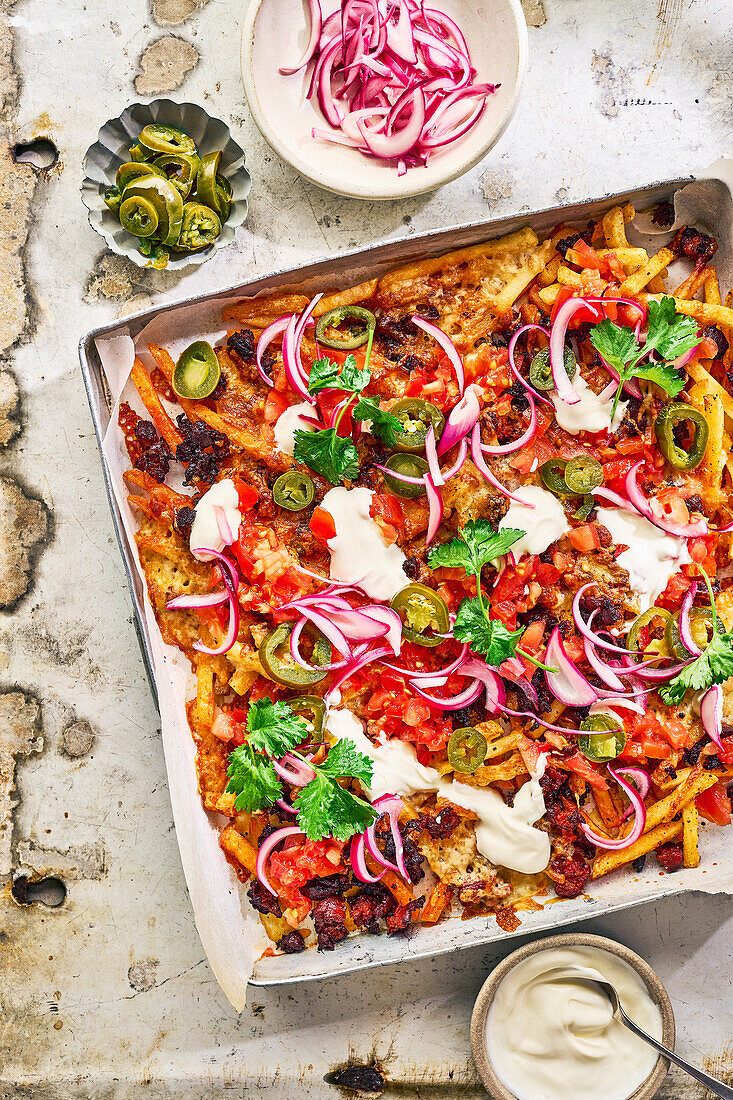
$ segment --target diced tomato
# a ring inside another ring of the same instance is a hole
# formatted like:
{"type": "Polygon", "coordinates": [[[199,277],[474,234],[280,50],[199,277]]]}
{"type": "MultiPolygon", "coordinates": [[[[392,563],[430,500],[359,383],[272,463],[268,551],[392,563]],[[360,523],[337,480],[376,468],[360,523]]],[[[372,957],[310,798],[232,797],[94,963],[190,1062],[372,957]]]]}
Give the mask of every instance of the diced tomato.
{"type": "Polygon", "coordinates": [[[572,756],[558,762],[558,766],[568,769],[582,778],[591,786],[598,789],[608,789],[608,784],[601,774],[597,767],[576,751],[572,756]]]}
{"type": "Polygon", "coordinates": [[[246,483],[238,476],[234,476],[232,479],[238,494],[238,504],[240,512],[246,512],[250,511],[259,498],[257,491],[252,485],[246,483]]]}
{"type": "Polygon", "coordinates": [[[566,653],[571,660],[576,663],[582,660],[584,656],[583,640],[578,636],[573,634],[563,639],[563,643],[566,653]]]}
{"type": "Polygon", "coordinates": [[[601,544],[597,527],[595,523],[590,523],[570,530],[568,533],[568,538],[572,546],[580,552],[586,552],[600,548],[601,544]]]}
{"type": "Polygon", "coordinates": [[[685,594],[689,589],[691,582],[681,571],[671,576],[663,592],[656,602],[660,606],[668,610],[674,610],[678,609],[685,594]]]}
{"type": "MultiPolygon", "coordinates": [[[[334,389],[322,391],[318,397],[318,404],[323,422],[327,425],[335,409],[347,399],[347,394],[343,391],[334,389]]],[[[346,437],[352,434],[352,411],[357,401],[353,400],[341,417],[337,430],[339,436],[346,437]]]]}
{"type": "Polygon", "coordinates": [[[624,486],[625,478],[631,468],[635,465],[638,460],[638,455],[628,455],[624,457],[610,461],[604,464],[604,477],[606,486],[613,491],[625,495],[625,488],[624,486]]]}
{"type": "Polygon", "coordinates": [[[733,736],[730,736],[721,738],[722,749],[719,748],[718,755],[722,762],[729,764],[733,763],[733,736]]]}
{"type": "MultiPolygon", "coordinates": [[[[673,738],[679,740],[679,731],[673,728],[668,731],[663,723],[655,713],[648,712],[641,716],[635,716],[630,722],[628,729],[628,740],[622,756],[635,758],[636,754],[631,749],[631,744],[637,745],[641,755],[648,758],[658,760],[670,758],[673,738]]],[[[688,735],[686,730],[682,742],[684,746],[688,735]]]]}
{"type": "Polygon", "coordinates": [[[316,507],[313,512],[309,525],[311,531],[316,538],[323,542],[327,542],[336,536],[336,527],[335,522],[331,514],[321,507],[316,507]]]}
{"type": "Polygon", "coordinates": [[[341,854],[344,843],[328,837],[318,841],[307,840],[303,841],[293,837],[295,843],[271,854],[269,863],[271,875],[284,886],[301,886],[314,877],[322,877],[334,873],[341,861],[341,854]]]}
{"type": "Polygon", "coordinates": [[[731,805],[730,798],[726,789],[721,782],[717,782],[701,794],[696,800],[696,804],[698,811],[702,817],[718,825],[729,825],[731,821],[731,805]]]}
{"type": "Polygon", "coordinates": [[[272,424],[276,422],[280,416],[289,406],[288,395],[275,389],[270,389],[268,396],[265,402],[263,415],[265,423],[272,424]]]}
{"type": "Polygon", "coordinates": [[[246,728],[246,713],[240,708],[234,708],[229,711],[218,710],[211,728],[211,733],[222,741],[231,743],[232,748],[244,744],[246,728]]]}
{"type": "Polygon", "coordinates": [[[370,516],[374,519],[380,518],[386,523],[396,527],[401,527],[404,523],[404,516],[401,504],[397,497],[387,493],[375,493],[372,498],[370,509],[370,516]]]}
{"type": "MultiPolygon", "coordinates": [[[[580,324],[586,322],[593,322],[599,320],[599,311],[595,306],[590,305],[575,312],[570,322],[570,327],[575,328],[580,324]]],[[[554,322],[557,313],[562,305],[570,298],[582,296],[577,294],[574,288],[567,287],[561,287],[553,305],[551,313],[551,322],[554,322]]]]}

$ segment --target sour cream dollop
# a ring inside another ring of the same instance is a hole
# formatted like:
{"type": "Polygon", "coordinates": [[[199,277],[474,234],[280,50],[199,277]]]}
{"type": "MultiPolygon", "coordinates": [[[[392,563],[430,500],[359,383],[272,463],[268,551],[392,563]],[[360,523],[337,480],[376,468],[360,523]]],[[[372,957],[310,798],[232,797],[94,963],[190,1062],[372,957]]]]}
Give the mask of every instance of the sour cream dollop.
{"type": "Polygon", "coordinates": [[[622,423],[628,402],[619,401],[612,421],[611,414],[613,403],[613,393],[607,398],[602,398],[594,392],[577,371],[571,385],[581,400],[577,403],[570,405],[555,394],[550,394],[558,425],[570,434],[575,435],[582,431],[594,433],[606,430],[615,430],[622,423]]]}
{"type": "Polygon", "coordinates": [[[232,480],[227,478],[212,486],[201,498],[195,508],[195,514],[190,533],[189,544],[192,554],[201,561],[212,560],[212,555],[201,551],[205,549],[220,552],[231,543],[223,538],[217,518],[216,508],[222,508],[226,524],[236,540],[242,516],[238,506],[239,499],[237,490],[232,480]]]}
{"type": "Polygon", "coordinates": [[[621,509],[597,508],[598,522],[607,528],[616,545],[627,545],[628,549],[617,555],[616,560],[629,574],[629,586],[638,599],[638,609],[641,613],[651,607],[664,589],[670,577],[691,560],[685,539],[666,534],[642,516],[636,516],[621,509]]]}
{"type": "Polygon", "coordinates": [[[477,815],[475,826],[478,851],[494,864],[528,874],[538,873],[546,867],[550,856],[550,843],[548,834],[532,826],[546,811],[540,783],[542,768],[518,792],[510,808],[497,792],[489,788],[475,788],[463,783],[443,780],[437,770],[419,763],[411,746],[395,738],[379,744],[373,744],[365,734],[358,718],[349,710],[331,710],[326,724],[330,733],[339,740],[346,738],[354,742],[357,749],[373,761],[373,774],[369,792],[372,799],[390,793],[405,797],[421,791],[435,790],[444,798],[477,815]]]}
{"type": "Polygon", "coordinates": [[[348,584],[358,581],[361,588],[374,600],[389,601],[409,583],[402,567],[406,557],[396,544],[386,545],[378,526],[370,516],[370,507],[374,493],[366,488],[347,489],[343,487],[336,487],[327,492],[320,506],[333,517],[337,534],[327,542],[331,555],[330,578],[348,584]]]}
{"type": "Polygon", "coordinates": [[[508,511],[499,524],[499,530],[510,528],[520,529],[526,532],[510,549],[517,559],[523,554],[539,555],[570,530],[563,508],[557,497],[547,490],[535,485],[524,485],[513,491],[514,495],[526,504],[511,503],[508,511]]]}
{"type": "Polygon", "coordinates": [[[314,417],[313,406],[306,402],[302,402],[285,409],[276,422],[274,426],[275,441],[277,450],[281,453],[292,457],[294,453],[295,439],[295,431],[300,430],[311,432],[315,430],[313,426],[302,420],[304,416],[314,417]]]}
{"type": "Polygon", "coordinates": [[[603,993],[590,983],[594,980],[608,980],[616,989],[625,1012],[646,1032],[658,1040],[662,1037],[661,1015],[641,977],[626,961],[602,949],[586,946],[543,949],[516,964],[499,984],[488,1014],[486,1036],[488,1053],[498,1078],[521,1100],[627,1100],[653,1071],[658,1054],[613,1017],[610,1003],[603,993]]]}

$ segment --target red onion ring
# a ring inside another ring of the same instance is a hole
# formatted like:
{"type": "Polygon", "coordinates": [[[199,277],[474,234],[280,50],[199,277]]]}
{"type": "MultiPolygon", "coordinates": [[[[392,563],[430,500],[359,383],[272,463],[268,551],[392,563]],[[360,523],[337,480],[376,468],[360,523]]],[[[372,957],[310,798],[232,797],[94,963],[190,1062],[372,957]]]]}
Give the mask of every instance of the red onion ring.
{"type": "Polygon", "coordinates": [[[696,657],[701,655],[702,651],[695,641],[691,630],[690,613],[697,590],[698,586],[698,582],[693,580],[680,605],[679,628],[680,638],[683,644],[690,654],[696,657]]]}
{"type": "Polygon", "coordinates": [[[546,682],[554,697],[566,705],[581,707],[595,702],[598,697],[597,692],[581,673],[566,653],[558,626],[551,634],[547,647],[545,660],[547,664],[557,667],[557,673],[545,671],[546,682]]]}
{"type": "Polygon", "coordinates": [[[480,426],[477,422],[472,431],[471,444],[471,456],[475,466],[491,484],[510,500],[534,510],[535,505],[527,502],[512,494],[495,476],[488,465],[483,455],[480,434],[480,426]]]}
{"type": "Polygon", "coordinates": [[[705,731],[718,748],[723,752],[722,735],[723,701],[723,689],[719,684],[708,689],[702,698],[700,706],[700,717],[705,731]]]}
{"type": "Polygon", "coordinates": [[[259,849],[256,864],[256,875],[261,883],[273,896],[277,896],[277,892],[272,887],[267,876],[267,861],[274,848],[282,841],[297,834],[305,835],[301,829],[296,826],[289,826],[278,829],[264,840],[259,849]]]}
{"type": "Polygon", "coordinates": [[[649,502],[644,496],[637,484],[637,471],[644,463],[641,459],[628,472],[625,479],[625,489],[630,502],[639,513],[656,527],[664,532],[680,538],[689,538],[704,535],[708,533],[707,521],[703,519],[699,522],[682,525],[669,522],[656,516],[650,506],[649,502]]]}
{"type": "Polygon", "coordinates": [[[537,418],[536,415],[536,404],[531,392],[527,396],[530,403],[530,421],[528,427],[522,435],[517,439],[506,444],[493,446],[481,444],[482,453],[494,455],[504,455],[512,453],[520,449],[531,441],[535,434],[537,418]]]}
{"type": "Polygon", "coordinates": [[[209,608],[226,603],[229,598],[229,592],[226,590],[218,592],[212,593],[185,595],[176,597],[165,603],[168,610],[209,608]]]}
{"type": "Polygon", "coordinates": [[[564,364],[565,341],[569,322],[578,310],[585,307],[584,299],[570,298],[561,306],[556,315],[550,334],[550,363],[553,381],[559,399],[570,405],[580,403],[580,398],[567,375],[564,364]]]}
{"type": "Polygon", "coordinates": [[[444,503],[441,495],[438,491],[429,473],[426,473],[423,478],[423,482],[425,486],[429,507],[429,519],[425,542],[426,547],[429,546],[435,537],[442,521],[444,513],[444,503]]]}
{"type": "Polygon", "coordinates": [[[632,827],[628,834],[621,838],[613,839],[602,836],[585,823],[581,823],[580,827],[587,839],[598,847],[608,850],[621,850],[631,846],[642,836],[646,820],[646,810],[643,799],[638,791],[629,783],[624,780],[623,776],[629,772],[635,773],[638,769],[612,768],[609,764],[608,771],[627,795],[634,810],[635,817],[632,827]]]}
{"type": "Polygon", "coordinates": [[[411,319],[416,326],[432,337],[443,351],[454,369],[459,387],[459,393],[463,394],[465,386],[465,380],[463,363],[455,346],[449,337],[439,327],[417,315],[413,315],[411,319]]]}
{"type": "Polygon", "coordinates": [[[374,883],[380,880],[384,875],[386,868],[378,875],[373,875],[370,873],[365,860],[365,834],[352,837],[350,848],[350,858],[353,872],[356,878],[365,883],[374,883]]]}
{"type": "Polygon", "coordinates": [[[518,340],[521,335],[528,331],[533,330],[542,331],[547,337],[549,341],[550,334],[542,326],[535,324],[528,324],[523,326],[515,332],[510,340],[508,347],[508,364],[514,376],[531,396],[534,400],[546,405],[554,411],[554,407],[551,401],[538,392],[526,381],[517,368],[514,358],[514,351],[518,340]]]}
{"type": "Polygon", "coordinates": [[[481,409],[478,397],[483,393],[481,387],[474,383],[467,388],[464,394],[450,412],[448,417],[437,448],[438,455],[442,456],[467,435],[479,418],[481,409]]]}
{"type": "Polygon", "coordinates": [[[292,67],[280,67],[279,72],[284,75],[293,75],[309,63],[317,48],[322,28],[322,14],[319,0],[308,0],[308,4],[310,19],[310,29],[309,38],[303,55],[298,63],[292,67]]]}
{"type": "Polygon", "coordinates": [[[273,322],[263,330],[258,341],[256,355],[256,364],[258,372],[263,381],[270,387],[274,386],[274,382],[265,371],[262,360],[265,352],[274,339],[279,335],[285,332],[290,322],[290,316],[283,316],[273,322]]]}
{"type": "Polygon", "coordinates": [[[615,690],[623,691],[625,686],[618,676],[609,665],[600,658],[593,644],[586,637],[583,642],[585,655],[589,663],[599,677],[606,685],[615,690]]]}

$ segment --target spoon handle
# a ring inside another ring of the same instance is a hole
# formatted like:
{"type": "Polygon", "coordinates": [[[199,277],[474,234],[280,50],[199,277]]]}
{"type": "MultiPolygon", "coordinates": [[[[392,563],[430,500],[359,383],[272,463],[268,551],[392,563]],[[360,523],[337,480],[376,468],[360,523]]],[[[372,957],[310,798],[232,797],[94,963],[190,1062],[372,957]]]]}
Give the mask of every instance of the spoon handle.
{"type": "Polygon", "coordinates": [[[725,1100],[733,1100],[733,1088],[717,1080],[706,1073],[698,1069],[665,1047],[638,1027],[625,1013],[619,1006],[619,1010],[625,1026],[650,1045],[664,1057],[687,1073],[691,1077],[705,1086],[712,1094],[725,1100]]]}

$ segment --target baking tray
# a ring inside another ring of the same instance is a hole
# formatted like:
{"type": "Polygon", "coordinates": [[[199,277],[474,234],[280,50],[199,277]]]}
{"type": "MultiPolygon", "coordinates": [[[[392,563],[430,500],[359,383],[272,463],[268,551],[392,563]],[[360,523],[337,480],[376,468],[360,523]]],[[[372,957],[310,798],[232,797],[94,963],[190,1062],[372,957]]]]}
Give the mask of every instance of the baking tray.
{"type": "MultiPolygon", "coordinates": [[[[124,518],[112,481],[112,470],[103,446],[117,394],[105,371],[99,349],[111,338],[129,336],[134,341],[148,325],[162,332],[176,310],[175,327],[189,328],[186,341],[204,333],[200,318],[219,312],[223,302],[277,290],[299,290],[309,293],[331,287],[342,288],[379,275],[395,265],[481,242],[529,225],[541,233],[562,221],[580,226],[615,203],[630,201],[640,210],[662,201],[674,201],[679,224],[694,223],[714,233],[720,244],[716,262],[724,287],[733,282],[733,163],[722,161],[701,176],[670,180],[576,204],[530,211],[501,219],[464,224],[403,239],[386,241],[295,268],[286,269],[222,290],[155,306],[85,333],[79,344],[81,365],[99,445],[114,524],[130,586],[142,652],[161,717],[173,808],[184,867],[199,931],[214,972],[234,1007],[243,1007],[245,983],[266,986],[330,977],[376,966],[421,958],[552,928],[685,891],[733,892],[733,854],[726,855],[721,833],[704,830],[702,867],[665,876],[654,867],[639,875],[615,876],[592,885],[587,896],[572,900],[548,899],[541,911],[521,914],[521,925],[514,933],[501,930],[493,917],[449,920],[432,928],[414,927],[407,937],[363,936],[348,940],[331,953],[309,950],[294,956],[255,958],[250,944],[243,950],[243,927],[251,931],[258,922],[230,868],[227,887],[229,928],[222,929],[221,897],[211,897],[222,885],[210,885],[212,847],[203,853],[191,839],[189,816],[199,813],[207,819],[212,838],[218,830],[197,803],[193,770],[184,778],[175,754],[190,757],[190,745],[165,736],[167,719],[165,665],[173,659],[170,654],[161,661],[159,640],[153,638],[128,518],[124,518]]],[[[669,236],[671,230],[654,230],[649,223],[638,227],[638,236],[654,233],[669,236]]],[[[217,847],[214,858],[224,862],[217,847]]]]}

